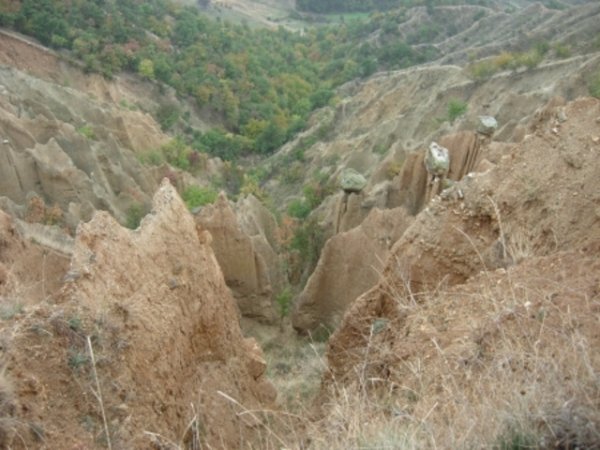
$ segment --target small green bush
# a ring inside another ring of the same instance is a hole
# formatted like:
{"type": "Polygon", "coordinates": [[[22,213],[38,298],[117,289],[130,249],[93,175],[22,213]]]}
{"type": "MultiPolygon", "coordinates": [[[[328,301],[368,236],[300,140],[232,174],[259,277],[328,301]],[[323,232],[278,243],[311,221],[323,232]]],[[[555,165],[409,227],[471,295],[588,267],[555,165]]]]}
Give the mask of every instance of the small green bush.
{"type": "Polygon", "coordinates": [[[96,140],[96,136],[94,131],[92,127],[90,125],[86,124],[77,129],[78,133],[85,137],[87,139],[92,140],[96,140]]]}
{"type": "Polygon", "coordinates": [[[172,128],[175,123],[179,120],[181,113],[177,105],[173,104],[166,104],[160,106],[157,111],[156,114],[157,119],[163,131],[167,131],[172,128]]]}
{"type": "Polygon", "coordinates": [[[300,257],[300,267],[314,267],[318,260],[322,248],[325,243],[325,235],[323,230],[315,219],[307,219],[298,227],[296,229],[290,243],[289,248],[298,252],[300,257]]]}
{"type": "Polygon", "coordinates": [[[291,308],[291,304],[293,296],[292,292],[289,286],[287,286],[274,297],[278,306],[280,315],[281,318],[286,317],[289,313],[291,308]]]}
{"type": "Polygon", "coordinates": [[[542,54],[535,50],[533,50],[517,55],[516,59],[518,66],[524,66],[528,69],[532,69],[538,66],[541,62],[543,58],[542,54]]]}
{"type": "Polygon", "coordinates": [[[218,194],[213,188],[209,187],[190,186],[183,192],[182,197],[187,206],[190,210],[208,204],[212,203],[217,199],[218,194]]]}
{"type": "Polygon", "coordinates": [[[310,332],[310,336],[313,341],[321,343],[324,343],[328,341],[333,331],[328,327],[321,323],[317,328],[310,332]]]}
{"type": "Polygon", "coordinates": [[[74,370],[78,370],[89,363],[89,358],[87,354],[78,351],[73,348],[69,349],[68,362],[69,367],[74,370]]]}
{"type": "Polygon", "coordinates": [[[600,99],[600,71],[598,71],[592,78],[589,83],[588,87],[590,95],[592,95],[592,96],[600,99]]]}
{"type": "Polygon", "coordinates": [[[140,154],[138,158],[141,163],[150,165],[154,166],[158,166],[164,163],[164,156],[159,150],[153,150],[146,153],[140,154]]]}
{"type": "Polygon", "coordinates": [[[298,183],[304,179],[305,171],[305,166],[299,161],[295,161],[290,164],[285,166],[282,170],[280,177],[281,182],[287,185],[292,185],[298,183]]]}
{"type": "Polygon", "coordinates": [[[452,123],[458,118],[462,116],[466,113],[467,109],[467,104],[460,100],[456,99],[452,99],[448,102],[447,109],[447,118],[450,123],[452,123]]]}
{"type": "Polygon", "coordinates": [[[139,203],[135,203],[130,206],[126,212],[126,227],[132,229],[137,229],[142,219],[146,213],[145,209],[143,205],[139,203]]]}
{"type": "Polygon", "coordinates": [[[295,218],[302,219],[306,218],[310,213],[312,209],[310,204],[304,199],[294,199],[289,205],[287,211],[290,216],[295,218]]]}
{"type": "Polygon", "coordinates": [[[469,66],[467,70],[474,79],[479,80],[485,80],[489,78],[498,71],[493,62],[489,60],[484,60],[473,63],[469,66]]]}
{"type": "Polygon", "coordinates": [[[0,305],[0,318],[3,320],[9,320],[22,313],[24,309],[23,305],[17,302],[12,304],[0,305]]]}
{"type": "Polygon", "coordinates": [[[178,137],[160,147],[160,151],[168,163],[175,167],[179,168],[183,170],[188,170],[190,167],[190,154],[194,151],[180,138],[178,137]]]}
{"type": "Polygon", "coordinates": [[[569,46],[565,44],[556,44],[553,48],[556,57],[561,58],[567,58],[571,56],[571,50],[569,46]]]}

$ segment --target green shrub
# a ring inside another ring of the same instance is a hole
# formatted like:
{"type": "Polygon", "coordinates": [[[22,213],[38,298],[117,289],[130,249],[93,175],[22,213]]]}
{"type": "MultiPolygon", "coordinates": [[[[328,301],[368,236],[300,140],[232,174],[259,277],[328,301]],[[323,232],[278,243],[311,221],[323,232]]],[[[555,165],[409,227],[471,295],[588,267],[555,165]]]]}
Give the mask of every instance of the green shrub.
{"type": "Polygon", "coordinates": [[[479,80],[484,80],[489,78],[497,72],[497,68],[492,61],[488,60],[483,60],[471,64],[467,69],[470,74],[474,79],[479,80]]]}
{"type": "Polygon", "coordinates": [[[565,44],[556,44],[553,48],[556,57],[561,58],[567,58],[571,56],[571,50],[569,46],[565,44]]]}
{"type": "Polygon", "coordinates": [[[156,150],[153,150],[146,153],[140,154],[138,158],[141,163],[156,166],[162,165],[164,161],[164,157],[160,151],[156,150]]]}
{"type": "Polygon", "coordinates": [[[320,253],[325,241],[325,236],[323,231],[316,219],[307,219],[296,229],[289,245],[290,249],[298,251],[301,260],[299,265],[304,268],[309,267],[314,267],[318,260],[320,253]]]}
{"type": "Polygon", "coordinates": [[[448,102],[447,109],[447,119],[452,123],[458,118],[462,116],[466,113],[467,109],[467,104],[460,100],[456,99],[452,99],[448,102]]]}
{"type": "Polygon", "coordinates": [[[281,318],[285,317],[289,314],[291,307],[293,296],[292,292],[289,286],[287,286],[274,297],[278,306],[280,315],[281,318]]]}
{"type": "Polygon", "coordinates": [[[18,302],[14,302],[16,303],[12,303],[0,305],[0,318],[3,320],[9,320],[13,318],[17,315],[23,313],[24,309],[23,305],[18,302]]]}
{"type": "Polygon", "coordinates": [[[74,348],[70,348],[68,354],[68,364],[70,368],[74,370],[78,370],[89,363],[89,358],[87,354],[80,352],[74,348]]]}
{"type": "Polygon", "coordinates": [[[212,203],[216,200],[218,194],[213,188],[209,187],[190,186],[183,192],[182,197],[188,208],[191,210],[200,206],[212,203]]]}
{"type": "Polygon", "coordinates": [[[543,58],[542,54],[535,50],[530,50],[530,51],[517,55],[516,59],[518,66],[524,66],[528,69],[532,69],[538,66],[541,62],[543,58]]]}
{"type": "Polygon", "coordinates": [[[188,170],[190,167],[189,155],[194,151],[180,138],[178,137],[160,147],[160,151],[168,163],[183,170],[188,170]]]}
{"type": "Polygon", "coordinates": [[[163,131],[167,131],[172,128],[175,123],[179,120],[181,114],[179,109],[177,105],[173,104],[166,104],[159,107],[156,113],[157,120],[159,123],[163,131]]]}
{"type": "Polygon", "coordinates": [[[317,328],[310,332],[311,339],[315,342],[324,343],[328,341],[330,337],[333,332],[333,330],[321,323],[317,328]]]}
{"type": "Polygon", "coordinates": [[[305,166],[299,161],[294,161],[294,162],[285,166],[282,170],[280,178],[282,182],[287,185],[298,183],[304,179],[305,171],[305,166]]]}
{"type": "Polygon", "coordinates": [[[302,219],[306,218],[311,213],[312,209],[309,203],[304,199],[294,199],[289,205],[287,211],[290,216],[295,218],[302,219]]]}
{"type": "Polygon", "coordinates": [[[540,41],[542,42],[537,42],[535,45],[535,50],[538,54],[545,55],[550,49],[550,45],[549,43],[545,41],[540,41]]]}
{"type": "Polygon", "coordinates": [[[600,71],[598,71],[592,78],[589,83],[589,87],[588,85],[590,95],[592,95],[592,96],[600,99],[600,71]]]}
{"type": "Polygon", "coordinates": [[[130,206],[126,212],[126,227],[132,229],[137,229],[142,219],[146,213],[145,209],[143,205],[139,203],[135,203],[130,206]]]}
{"type": "Polygon", "coordinates": [[[87,139],[92,140],[96,140],[96,136],[94,131],[92,127],[90,125],[86,124],[77,129],[78,133],[85,137],[87,139]]]}
{"type": "Polygon", "coordinates": [[[240,195],[246,195],[251,194],[258,199],[264,202],[267,197],[267,195],[260,185],[260,177],[256,174],[247,173],[243,175],[243,181],[242,185],[240,189],[240,195]]]}

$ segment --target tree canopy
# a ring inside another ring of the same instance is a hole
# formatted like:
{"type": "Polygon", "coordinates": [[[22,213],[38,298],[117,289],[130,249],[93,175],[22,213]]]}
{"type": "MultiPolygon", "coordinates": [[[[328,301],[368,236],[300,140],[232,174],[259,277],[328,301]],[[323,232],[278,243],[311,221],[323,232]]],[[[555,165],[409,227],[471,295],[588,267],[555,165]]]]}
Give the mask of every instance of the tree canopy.
{"type": "MultiPolygon", "coordinates": [[[[379,69],[403,68],[422,61],[428,57],[426,52],[416,50],[393,34],[400,16],[373,15],[367,20],[357,20],[335,26],[312,28],[302,34],[283,29],[257,29],[208,18],[198,8],[181,6],[169,0],[69,0],[22,0],[11,4],[11,8],[0,2],[0,25],[7,26],[34,37],[47,46],[67,50],[84,63],[86,69],[110,77],[122,71],[136,72],[143,78],[173,87],[180,96],[194,99],[198,107],[221,119],[222,127],[204,134],[189,129],[188,139],[193,148],[229,159],[250,153],[269,154],[303,128],[311,111],[329,103],[335,87],[354,78],[367,76],[379,69]],[[364,44],[365,38],[379,30],[378,39],[364,44]],[[391,20],[391,26],[383,27],[391,20]]],[[[161,125],[167,130],[180,118],[178,111],[159,111],[161,125]]]]}

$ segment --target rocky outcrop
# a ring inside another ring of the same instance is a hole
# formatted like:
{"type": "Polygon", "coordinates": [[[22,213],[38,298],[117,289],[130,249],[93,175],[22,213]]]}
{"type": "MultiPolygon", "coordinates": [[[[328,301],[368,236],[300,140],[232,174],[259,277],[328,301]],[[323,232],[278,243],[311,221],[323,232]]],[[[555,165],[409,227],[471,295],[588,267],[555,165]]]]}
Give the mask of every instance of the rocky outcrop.
{"type": "Polygon", "coordinates": [[[449,168],[449,150],[433,141],[426,151],[424,159],[424,164],[427,171],[431,177],[440,178],[444,178],[448,174],[449,168]]]}
{"type": "Polygon", "coordinates": [[[336,218],[334,227],[337,234],[326,243],[317,266],[297,301],[292,323],[298,331],[314,330],[322,325],[332,330],[339,323],[341,316],[354,298],[374,285],[389,253],[389,249],[407,228],[411,220],[409,216],[419,211],[436,195],[451,184],[448,180],[456,182],[475,169],[482,158],[482,138],[477,133],[465,131],[442,137],[439,144],[433,143],[428,152],[419,152],[408,157],[397,184],[390,189],[392,193],[386,200],[397,208],[383,212],[375,208],[364,193],[344,193],[338,201],[336,218]]]}
{"type": "Polygon", "coordinates": [[[335,207],[336,214],[333,223],[333,229],[336,234],[350,230],[360,225],[367,216],[370,209],[370,205],[365,205],[366,194],[362,193],[349,193],[343,192],[338,198],[335,207]]]}
{"type": "Polygon", "coordinates": [[[589,209],[589,201],[596,201],[593,181],[597,163],[592,156],[595,136],[598,102],[592,98],[571,103],[569,108],[565,108],[568,121],[560,123],[557,117],[550,118],[521,144],[504,149],[505,153],[496,166],[483,175],[474,174],[465,178],[451,189],[448,196],[434,200],[407,231],[394,250],[400,256],[398,265],[408,272],[414,290],[419,286],[435,286],[443,280],[451,284],[462,282],[468,277],[482,269],[500,267],[528,252],[543,254],[555,250],[579,247],[599,236],[589,231],[596,229],[597,216],[589,209]],[[576,113],[578,118],[571,118],[570,112],[576,113]],[[572,223],[572,217],[578,217],[577,223],[572,223]]]}
{"type": "Polygon", "coordinates": [[[356,297],[371,288],[378,280],[393,244],[402,234],[412,220],[404,208],[398,208],[390,210],[382,210],[374,208],[362,224],[352,230],[337,234],[328,240],[323,249],[317,266],[310,277],[304,289],[297,299],[292,317],[292,325],[299,331],[304,333],[317,330],[321,325],[332,331],[340,321],[345,311],[356,297]]]}
{"type": "Polygon", "coordinates": [[[340,186],[344,192],[348,194],[353,193],[358,193],[362,191],[367,185],[367,181],[364,176],[363,176],[355,170],[350,168],[346,168],[342,173],[340,180],[340,186]]]}
{"type": "Polygon", "coordinates": [[[488,137],[492,137],[498,127],[498,124],[495,118],[491,116],[480,116],[478,125],[477,132],[483,135],[488,137]]]}
{"type": "Polygon", "coordinates": [[[235,305],[210,245],[210,234],[198,226],[173,188],[165,181],[154,198],[152,211],[135,232],[123,228],[106,212],[96,213],[92,221],[78,227],[68,283],[55,303],[43,302],[30,310],[26,317],[16,321],[12,329],[5,329],[4,373],[14,387],[11,416],[2,421],[4,445],[10,447],[22,443],[32,449],[41,435],[48,448],[96,448],[99,440],[112,442],[113,448],[161,448],[175,441],[185,447],[212,446],[232,448],[257,436],[261,428],[259,416],[238,414],[241,405],[252,410],[270,405],[276,393],[264,377],[266,363],[255,340],[242,338],[235,305]]]}
{"type": "Polygon", "coordinates": [[[283,287],[284,279],[281,262],[277,253],[276,223],[268,211],[254,198],[247,198],[238,203],[238,215],[233,209],[223,192],[214,204],[206,206],[196,215],[196,221],[212,235],[212,247],[225,277],[226,282],[232,291],[242,315],[268,322],[276,321],[277,313],[273,304],[273,294],[283,287]]]}
{"type": "Polygon", "coordinates": [[[439,180],[439,175],[431,177],[431,169],[427,169],[427,160],[428,151],[422,151],[410,154],[404,163],[401,171],[391,189],[389,202],[391,206],[405,206],[411,213],[416,214],[436,195],[448,186],[442,182],[446,180],[457,181],[463,178],[466,174],[476,170],[477,166],[488,148],[482,149],[482,138],[476,133],[469,131],[464,131],[444,136],[439,140],[439,146],[448,151],[448,167],[444,166],[444,180],[439,180]],[[433,181],[440,181],[434,186],[433,181]]]}

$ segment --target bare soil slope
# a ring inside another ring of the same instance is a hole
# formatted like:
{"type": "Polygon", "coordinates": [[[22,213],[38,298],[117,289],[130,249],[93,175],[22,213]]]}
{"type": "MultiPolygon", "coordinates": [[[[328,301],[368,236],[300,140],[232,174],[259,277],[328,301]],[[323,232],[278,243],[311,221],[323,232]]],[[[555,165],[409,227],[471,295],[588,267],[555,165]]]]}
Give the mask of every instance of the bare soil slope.
{"type": "Polygon", "coordinates": [[[153,211],[136,231],[125,230],[105,212],[97,213],[92,221],[79,227],[67,283],[57,298],[27,309],[26,314],[2,325],[2,359],[6,384],[6,406],[2,412],[2,445],[8,448],[104,448],[107,443],[106,428],[114,448],[171,448],[172,443],[189,446],[207,443],[215,448],[233,448],[242,440],[256,438],[261,432],[261,423],[250,415],[236,415],[240,407],[231,398],[248,408],[256,408],[271,404],[275,397],[274,389],[264,378],[265,363],[259,348],[252,339],[244,339],[239,327],[235,305],[209,244],[211,234],[197,229],[193,218],[168,182],[155,194],[153,211]],[[94,360],[87,340],[88,336],[95,356],[94,360]]]}
{"type": "Polygon", "coordinates": [[[391,409],[411,419],[421,446],[430,447],[441,442],[445,448],[492,444],[506,433],[527,433],[527,437],[543,448],[596,448],[600,442],[599,392],[595,381],[600,368],[597,349],[600,344],[600,230],[599,197],[600,101],[587,98],[570,103],[560,114],[558,108],[546,109],[523,142],[508,149],[497,166],[482,175],[470,176],[454,187],[463,191],[465,198],[436,198],[419,216],[394,247],[384,273],[377,286],[356,300],[346,315],[340,329],[331,338],[328,353],[331,387],[354,385],[386,395],[391,409]]]}
{"type": "Polygon", "coordinates": [[[140,163],[139,156],[157,149],[171,139],[148,112],[154,113],[162,103],[173,102],[169,89],[159,94],[159,85],[142,81],[130,75],[122,75],[108,81],[98,75],[85,74],[78,64],[17,34],[0,30],[0,167],[0,192],[3,208],[22,218],[32,196],[39,198],[49,207],[55,206],[59,209],[61,221],[73,229],[80,220],[89,220],[94,211],[100,209],[109,211],[122,223],[126,223],[128,211],[132,208],[149,207],[152,195],[162,177],[173,172],[167,167],[149,169],[140,163]]]}

